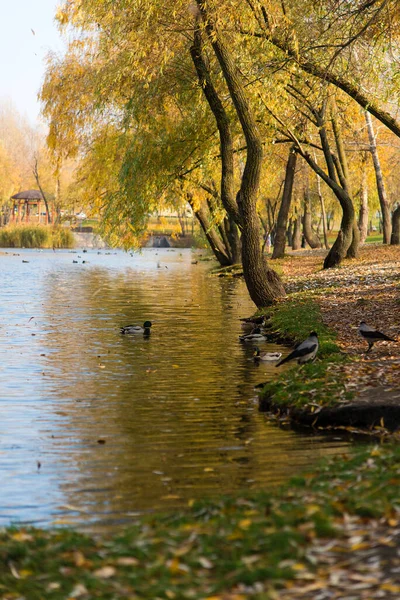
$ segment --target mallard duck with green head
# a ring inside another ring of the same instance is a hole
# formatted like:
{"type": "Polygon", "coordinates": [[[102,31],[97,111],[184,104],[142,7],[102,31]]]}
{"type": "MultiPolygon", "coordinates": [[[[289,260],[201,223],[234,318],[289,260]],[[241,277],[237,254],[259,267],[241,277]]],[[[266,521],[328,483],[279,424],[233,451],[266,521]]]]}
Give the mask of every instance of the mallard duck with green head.
{"type": "Polygon", "coordinates": [[[124,326],[120,328],[120,333],[123,334],[140,334],[149,335],[151,332],[152,323],[149,321],[145,321],[143,325],[143,326],[136,325],[132,325],[124,326]]]}

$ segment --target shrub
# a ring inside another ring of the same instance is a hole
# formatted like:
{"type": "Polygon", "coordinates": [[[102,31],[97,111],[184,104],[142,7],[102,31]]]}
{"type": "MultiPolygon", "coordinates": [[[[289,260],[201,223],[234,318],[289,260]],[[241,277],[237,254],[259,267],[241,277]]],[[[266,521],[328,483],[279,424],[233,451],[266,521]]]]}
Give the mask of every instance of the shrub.
{"type": "Polygon", "coordinates": [[[16,226],[10,226],[0,229],[0,247],[5,248],[19,248],[23,247],[28,248],[72,248],[74,245],[74,236],[70,230],[62,227],[54,227],[35,225],[18,225],[16,226]]]}

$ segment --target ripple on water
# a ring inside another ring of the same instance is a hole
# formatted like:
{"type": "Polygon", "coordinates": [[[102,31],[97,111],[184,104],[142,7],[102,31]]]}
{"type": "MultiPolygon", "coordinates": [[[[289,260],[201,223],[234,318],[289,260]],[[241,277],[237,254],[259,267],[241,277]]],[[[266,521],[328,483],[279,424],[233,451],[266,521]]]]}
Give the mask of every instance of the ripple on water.
{"type": "MultiPolygon", "coordinates": [[[[302,435],[275,427],[258,411],[253,385],[274,376],[274,366],[252,362],[253,346],[239,343],[240,318],[255,311],[241,280],[210,278],[208,263],[192,265],[191,251],[148,250],[132,256],[121,252],[98,255],[96,250],[84,255],[89,264],[72,264],[75,255],[67,251],[51,252],[20,251],[21,256],[0,256],[1,289],[0,294],[0,397],[2,416],[0,427],[0,474],[2,482],[0,497],[0,525],[16,521],[42,525],[61,522],[94,529],[113,527],[130,520],[137,512],[169,509],[187,504],[190,499],[232,492],[245,488],[272,488],[322,456],[343,450],[344,440],[302,435]],[[148,318],[154,323],[151,338],[120,336],[119,326],[133,322],[141,324],[148,318]],[[22,263],[22,255],[29,254],[29,264],[22,263]]],[[[277,346],[263,344],[263,348],[276,352],[277,346]]]]}

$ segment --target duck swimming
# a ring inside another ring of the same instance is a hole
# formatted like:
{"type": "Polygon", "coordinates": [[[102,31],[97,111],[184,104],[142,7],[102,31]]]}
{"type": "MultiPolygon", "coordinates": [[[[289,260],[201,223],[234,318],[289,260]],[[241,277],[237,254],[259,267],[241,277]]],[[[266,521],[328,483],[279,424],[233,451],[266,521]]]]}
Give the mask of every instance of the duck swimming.
{"type": "Polygon", "coordinates": [[[143,325],[143,326],[134,325],[130,325],[126,326],[120,328],[120,333],[123,334],[141,334],[148,335],[151,333],[151,329],[152,323],[149,321],[145,321],[143,325]]]}
{"type": "Polygon", "coordinates": [[[253,329],[251,333],[239,336],[240,341],[248,342],[253,341],[257,341],[257,340],[261,341],[266,339],[267,337],[262,331],[260,327],[257,327],[253,329]]]}
{"type": "Polygon", "coordinates": [[[253,357],[255,362],[262,361],[268,361],[272,362],[277,361],[281,358],[282,354],[282,353],[277,352],[271,353],[273,352],[267,352],[263,354],[260,353],[260,349],[258,347],[254,347],[254,353],[253,357]]]}

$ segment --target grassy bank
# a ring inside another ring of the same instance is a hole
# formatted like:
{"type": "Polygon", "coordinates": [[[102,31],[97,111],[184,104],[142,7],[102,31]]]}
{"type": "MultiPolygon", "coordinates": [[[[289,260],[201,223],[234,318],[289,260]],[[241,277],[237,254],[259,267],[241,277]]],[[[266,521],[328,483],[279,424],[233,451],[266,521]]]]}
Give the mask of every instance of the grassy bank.
{"type": "Polygon", "coordinates": [[[317,331],[319,339],[319,350],[316,361],[299,368],[296,363],[287,369],[271,382],[265,385],[264,389],[260,392],[261,403],[267,399],[273,404],[276,409],[285,409],[289,407],[314,409],[319,406],[332,406],[343,400],[352,398],[344,389],[345,374],[339,367],[350,359],[342,353],[336,342],[336,335],[324,325],[318,304],[312,299],[308,298],[303,294],[294,294],[289,299],[268,310],[268,327],[270,334],[273,339],[281,342],[295,344],[307,338],[311,331],[317,331]]]}
{"type": "MultiPolygon", "coordinates": [[[[250,597],[266,600],[274,588],[285,588],[291,581],[307,574],[309,580],[317,570],[318,565],[309,559],[309,549],[321,538],[341,538],[348,535],[348,523],[351,515],[354,528],[359,523],[365,531],[369,519],[383,518],[386,524],[395,523],[398,516],[400,500],[399,486],[392,483],[400,480],[400,448],[395,446],[367,447],[323,464],[314,475],[296,478],[278,494],[250,493],[209,502],[196,503],[186,511],[179,511],[169,516],[153,516],[141,518],[122,534],[109,539],[96,540],[66,529],[47,531],[31,529],[7,529],[0,534],[0,597],[5,600],[17,598],[42,599],[89,598],[170,599],[179,598],[241,600],[250,597]]],[[[358,548],[353,543],[352,558],[358,548]]]]}
{"type": "Polygon", "coordinates": [[[7,227],[0,229],[0,247],[5,248],[74,248],[74,236],[70,230],[62,227],[57,227],[34,225],[17,225],[19,226],[7,227]]]}

